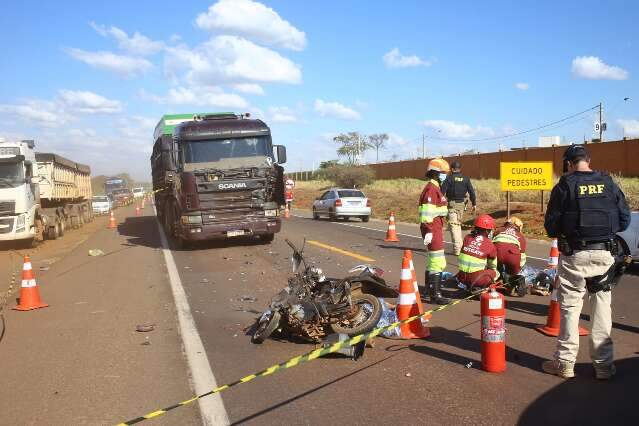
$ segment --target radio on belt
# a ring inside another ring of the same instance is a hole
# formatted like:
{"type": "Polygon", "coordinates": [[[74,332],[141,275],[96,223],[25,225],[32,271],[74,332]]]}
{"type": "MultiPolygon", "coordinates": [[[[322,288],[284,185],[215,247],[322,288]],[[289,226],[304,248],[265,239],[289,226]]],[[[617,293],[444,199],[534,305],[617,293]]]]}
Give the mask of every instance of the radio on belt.
{"type": "Polygon", "coordinates": [[[489,372],[499,373],[506,370],[505,349],[506,345],[505,340],[505,300],[503,295],[496,291],[495,285],[491,285],[489,291],[482,294],[480,299],[481,311],[481,355],[482,369],[489,372]]]}

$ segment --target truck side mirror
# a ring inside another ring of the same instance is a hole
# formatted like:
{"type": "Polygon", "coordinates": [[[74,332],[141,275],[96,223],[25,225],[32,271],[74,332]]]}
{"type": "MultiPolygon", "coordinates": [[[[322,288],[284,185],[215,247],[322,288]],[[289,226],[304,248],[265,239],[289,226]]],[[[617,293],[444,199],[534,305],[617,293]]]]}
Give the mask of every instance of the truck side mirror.
{"type": "Polygon", "coordinates": [[[166,171],[165,174],[165,181],[168,182],[174,182],[175,178],[175,173],[172,171],[166,171]]]}
{"type": "Polygon", "coordinates": [[[277,164],[282,164],[286,163],[287,159],[286,154],[286,147],[282,145],[275,145],[277,160],[277,164]]]}

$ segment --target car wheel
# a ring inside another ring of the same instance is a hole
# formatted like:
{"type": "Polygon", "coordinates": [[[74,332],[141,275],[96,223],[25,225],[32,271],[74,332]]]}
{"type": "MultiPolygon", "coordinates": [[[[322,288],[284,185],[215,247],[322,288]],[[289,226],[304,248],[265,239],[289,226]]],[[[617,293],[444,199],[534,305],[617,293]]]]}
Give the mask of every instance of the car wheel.
{"type": "Polygon", "coordinates": [[[329,210],[329,220],[333,221],[337,219],[337,217],[334,210],[329,210]]]}
{"type": "Polygon", "coordinates": [[[367,223],[365,222],[369,222],[369,218],[370,220],[369,216],[362,216],[361,219],[361,221],[367,223]]]}

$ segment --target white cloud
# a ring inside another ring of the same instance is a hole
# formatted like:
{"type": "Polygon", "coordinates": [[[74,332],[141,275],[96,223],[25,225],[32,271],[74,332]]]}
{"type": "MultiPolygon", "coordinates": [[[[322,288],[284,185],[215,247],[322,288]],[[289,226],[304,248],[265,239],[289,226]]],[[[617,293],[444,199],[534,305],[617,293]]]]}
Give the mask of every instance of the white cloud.
{"type": "Polygon", "coordinates": [[[196,25],[200,28],[205,30],[222,32],[226,34],[238,35],[268,45],[286,48],[299,51],[304,49],[306,45],[306,38],[305,33],[297,29],[287,21],[281,18],[277,12],[261,3],[250,0],[219,0],[218,2],[210,6],[208,12],[199,14],[196,20],[196,25]]]}
{"type": "Polygon", "coordinates": [[[427,120],[422,123],[426,127],[434,130],[438,132],[438,137],[447,138],[467,138],[490,137],[495,135],[495,131],[489,127],[478,126],[474,127],[468,124],[455,122],[446,120],[427,120]]]}
{"type": "Polygon", "coordinates": [[[316,99],[314,105],[314,109],[320,116],[324,117],[328,117],[346,120],[357,120],[361,119],[360,113],[351,108],[337,102],[328,102],[321,99],[316,99]]]}
{"type": "Polygon", "coordinates": [[[28,125],[36,127],[40,127],[53,128],[62,126],[70,122],[75,120],[75,117],[68,113],[60,107],[59,102],[39,100],[27,100],[18,104],[0,104],[0,113],[6,114],[16,118],[28,125]]]}
{"type": "Polygon", "coordinates": [[[108,27],[91,22],[90,23],[91,27],[99,34],[104,37],[113,37],[117,42],[119,48],[133,55],[143,56],[152,55],[163,49],[164,43],[160,41],[154,41],[136,31],[130,38],[126,32],[119,28],[114,26],[108,27]]]}
{"type": "Polygon", "coordinates": [[[121,102],[114,100],[110,100],[93,92],[85,91],[59,90],[59,94],[62,102],[71,109],[83,113],[93,114],[100,113],[116,113],[122,110],[121,102]]]}
{"type": "Polygon", "coordinates": [[[143,90],[139,91],[141,97],[159,104],[180,105],[204,106],[234,108],[239,108],[243,109],[248,107],[248,103],[240,95],[225,92],[219,88],[198,88],[176,87],[169,90],[166,96],[159,96],[147,93],[143,90]]]}
{"type": "Polygon", "coordinates": [[[256,84],[248,83],[244,83],[240,84],[236,84],[232,85],[232,88],[242,93],[257,95],[264,95],[265,93],[263,89],[260,85],[256,84]]]}
{"type": "Polygon", "coordinates": [[[639,136],[639,120],[631,119],[620,119],[616,122],[623,128],[625,136],[639,136]]]}
{"type": "Polygon", "coordinates": [[[427,67],[432,65],[432,62],[424,60],[415,55],[406,56],[402,56],[398,48],[395,48],[383,55],[383,60],[386,66],[390,68],[400,68],[421,66],[425,66],[427,67]]]}
{"type": "Polygon", "coordinates": [[[294,123],[299,121],[298,117],[290,108],[286,107],[269,107],[268,111],[270,116],[270,121],[277,123],[294,123]]]}
{"type": "Polygon", "coordinates": [[[605,64],[600,58],[593,56],[581,56],[573,59],[572,64],[572,73],[574,77],[579,78],[597,80],[626,80],[628,77],[628,72],[620,67],[605,64]]]}
{"type": "Polygon", "coordinates": [[[182,78],[192,85],[213,86],[224,84],[267,82],[297,84],[301,82],[301,70],[299,66],[276,52],[267,48],[259,46],[248,40],[234,36],[218,36],[191,49],[186,46],[168,47],[165,62],[165,69],[169,77],[175,80],[179,74],[183,73],[182,78]]]}
{"type": "Polygon", "coordinates": [[[529,85],[528,83],[520,82],[515,84],[515,87],[520,90],[525,91],[529,89],[529,85]]]}
{"type": "Polygon", "coordinates": [[[95,68],[110,71],[126,78],[130,78],[147,72],[153,68],[153,64],[149,61],[143,58],[121,55],[106,51],[92,52],[74,48],[65,49],[66,53],[75,59],[85,63],[95,68]]]}

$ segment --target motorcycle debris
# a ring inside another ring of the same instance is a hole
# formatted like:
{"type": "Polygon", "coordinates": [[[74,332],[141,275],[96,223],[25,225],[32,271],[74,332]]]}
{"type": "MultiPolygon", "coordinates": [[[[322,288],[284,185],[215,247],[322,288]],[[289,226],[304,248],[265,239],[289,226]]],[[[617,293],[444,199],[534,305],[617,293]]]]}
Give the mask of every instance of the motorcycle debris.
{"type": "Polygon", "coordinates": [[[88,255],[91,256],[95,257],[96,256],[100,256],[105,254],[102,250],[98,249],[92,249],[88,251],[88,255]]]}
{"type": "Polygon", "coordinates": [[[242,295],[244,296],[240,296],[239,301],[250,302],[252,303],[257,301],[257,298],[253,297],[254,296],[242,295]]]}
{"type": "Polygon", "coordinates": [[[51,268],[48,266],[40,266],[40,271],[47,271],[51,268]]]}
{"type": "Polygon", "coordinates": [[[409,372],[405,374],[405,377],[411,377],[412,376],[410,372],[409,372]]]}
{"type": "Polygon", "coordinates": [[[201,283],[208,283],[209,281],[208,279],[204,278],[201,280],[201,283]]]}
{"type": "Polygon", "coordinates": [[[473,364],[472,362],[469,362],[464,366],[469,369],[472,368],[473,364]]]}
{"type": "Polygon", "coordinates": [[[363,247],[363,244],[357,243],[358,244],[354,244],[349,247],[353,248],[363,247]]]}
{"type": "Polygon", "coordinates": [[[154,330],[155,326],[154,324],[139,324],[141,325],[136,325],[136,331],[139,332],[149,332],[154,330]]]}

